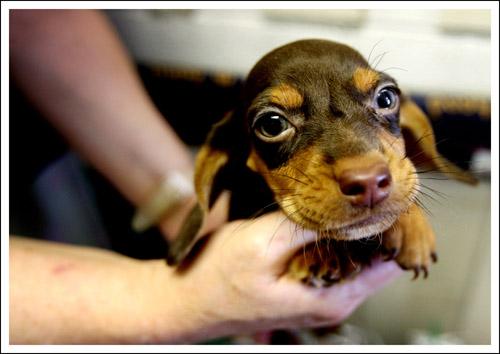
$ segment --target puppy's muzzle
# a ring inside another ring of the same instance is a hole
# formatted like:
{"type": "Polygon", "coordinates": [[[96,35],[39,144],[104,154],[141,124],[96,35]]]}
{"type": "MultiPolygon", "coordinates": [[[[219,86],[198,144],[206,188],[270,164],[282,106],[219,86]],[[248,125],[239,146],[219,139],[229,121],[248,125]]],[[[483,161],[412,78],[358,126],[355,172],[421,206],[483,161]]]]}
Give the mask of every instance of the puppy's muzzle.
{"type": "Polygon", "coordinates": [[[364,207],[373,208],[388,197],[392,188],[392,178],[388,166],[384,163],[378,162],[369,166],[359,166],[343,170],[338,177],[338,181],[340,189],[345,198],[355,207],[364,207]]]}

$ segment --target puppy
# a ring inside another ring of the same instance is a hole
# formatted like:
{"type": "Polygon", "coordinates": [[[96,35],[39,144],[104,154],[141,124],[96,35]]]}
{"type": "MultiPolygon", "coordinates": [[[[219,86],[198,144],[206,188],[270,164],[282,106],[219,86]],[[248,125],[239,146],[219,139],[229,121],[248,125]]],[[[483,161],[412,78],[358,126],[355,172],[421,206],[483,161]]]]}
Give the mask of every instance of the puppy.
{"type": "Polygon", "coordinates": [[[197,157],[194,180],[198,201],[176,239],[169,247],[167,261],[171,265],[180,263],[192,248],[204,218],[223,189],[231,191],[230,219],[253,217],[278,207],[293,221],[303,228],[317,231],[318,242],[308,246],[289,262],[289,275],[307,284],[318,287],[327,286],[354,275],[377,254],[383,253],[388,260],[394,258],[403,269],[413,270],[416,278],[421,271],[427,276],[429,266],[436,258],[434,233],[417,199],[420,185],[413,158],[423,162],[455,179],[468,183],[475,183],[476,179],[448,161],[437,152],[431,125],[422,111],[402,92],[392,77],[371,67],[359,53],[346,45],[324,40],[301,40],[275,49],[260,60],[248,75],[239,106],[214,127],[197,157]]]}

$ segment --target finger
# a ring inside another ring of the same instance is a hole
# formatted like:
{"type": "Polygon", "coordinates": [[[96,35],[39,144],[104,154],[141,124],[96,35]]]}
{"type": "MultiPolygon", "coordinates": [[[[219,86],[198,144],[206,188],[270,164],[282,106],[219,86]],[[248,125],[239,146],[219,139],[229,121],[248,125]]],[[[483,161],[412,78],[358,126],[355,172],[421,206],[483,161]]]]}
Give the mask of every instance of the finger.
{"type": "MultiPolygon", "coordinates": [[[[372,295],[399,277],[403,272],[395,261],[384,262],[376,259],[371,266],[366,268],[353,279],[335,285],[327,290],[323,295],[319,304],[321,308],[320,311],[331,311],[333,304],[341,305],[341,317],[345,318],[365,300],[372,295]]],[[[318,301],[318,293],[314,294],[312,291],[310,296],[318,301]]]]}
{"type": "Polygon", "coordinates": [[[379,260],[374,260],[371,266],[364,269],[351,280],[345,280],[330,287],[326,288],[318,288],[310,287],[298,282],[294,279],[283,277],[280,280],[280,289],[282,294],[286,294],[286,303],[293,303],[294,308],[297,313],[304,314],[315,317],[315,321],[321,321],[330,325],[340,323],[344,320],[361,304],[370,296],[400,276],[403,272],[394,261],[389,261],[383,262],[379,260]]]}
{"type": "Polygon", "coordinates": [[[373,262],[372,266],[368,267],[355,278],[351,281],[340,285],[346,288],[352,288],[348,290],[355,295],[366,298],[368,296],[373,294],[391,282],[405,272],[400,268],[396,262],[392,261],[388,262],[377,259],[373,262]]]}

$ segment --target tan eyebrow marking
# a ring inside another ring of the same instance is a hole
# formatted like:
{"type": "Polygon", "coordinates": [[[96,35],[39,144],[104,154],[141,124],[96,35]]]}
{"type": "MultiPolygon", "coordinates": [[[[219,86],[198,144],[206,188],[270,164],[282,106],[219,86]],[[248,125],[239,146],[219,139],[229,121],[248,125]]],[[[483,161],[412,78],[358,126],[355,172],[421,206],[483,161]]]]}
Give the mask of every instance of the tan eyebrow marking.
{"type": "Polygon", "coordinates": [[[379,75],[376,71],[370,70],[372,69],[362,67],[358,67],[354,72],[352,79],[355,87],[357,89],[362,93],[366,93],[372,89],[376,84],[379,79],[379,75]]]}
{"type": "Polygon", "coordinates": [[[282,106],[285,108],[293,109],[302,106],[304,99],[299,91],[293,87],[287,84],[281,84],[271,88],[270,91],[270,96],[271,102],[282,106]]]}

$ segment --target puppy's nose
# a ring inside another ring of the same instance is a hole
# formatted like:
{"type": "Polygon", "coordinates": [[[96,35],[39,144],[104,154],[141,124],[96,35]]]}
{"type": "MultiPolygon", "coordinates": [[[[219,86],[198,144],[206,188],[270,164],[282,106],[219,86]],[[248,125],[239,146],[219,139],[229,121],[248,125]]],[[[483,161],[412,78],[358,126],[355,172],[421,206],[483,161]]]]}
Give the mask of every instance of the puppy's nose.
{"type": "Polygon", "coordinates": [[[379,163],[368,167],[363,167],[351,168],[342,172],[338,179],[341,192],[344,194],[353,206],[368,207],[372,208],[388,197],[390,193],[392,182],[391,174],[386,164],[379,163]]]}

